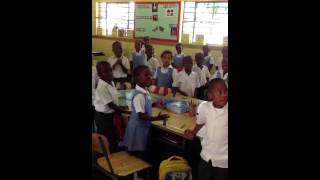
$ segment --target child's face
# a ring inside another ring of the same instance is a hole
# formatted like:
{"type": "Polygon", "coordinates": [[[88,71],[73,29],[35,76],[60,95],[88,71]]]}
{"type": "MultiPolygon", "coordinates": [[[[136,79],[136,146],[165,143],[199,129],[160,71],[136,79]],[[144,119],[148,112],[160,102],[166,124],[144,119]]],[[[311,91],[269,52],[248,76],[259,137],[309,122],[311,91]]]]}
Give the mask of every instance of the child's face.
{"type": "Polygon", "coordinates": [[[190,73],[192,69],[193,63],[191,58],[187,58],[189,59],[185,59],[183,62],[183,66],[186,72],[189,73],[190,73]]]}
{"type": "Polygon", "coordinates": [[[226,57],[224,57],[222,62],[222,66],[223,72],[226,72],[227,74],[228,70],[228,58],[226,57]]]}
{"type": "Polygon", "coordinates": [[[110,65],[111,64],[105,64],[101,66],[98,70],[98,76],[103,80],[107,82],[111,82],[113,80],[113,76],[112,69],[110,65]]]}
{"type": "Polygon", "coordinates": [[[123,53],[122,46],[120,43],[118,43],[114,45],[113,51],[115,56],[119,58],[122,56],[122,51],[123,53]]]}
{"type": "Polygon", "coordinates": [[[136,41],[135,44],[135,49],[138,53],[140,51],[141,47],[141,42],[140,41],[136,41]]]}
{"type": "Polygon", "coordinates": [[[146,46],[146,53],[148,57],[152,57],[154,53],[154,48],[151,46],[146,46]]]}
{"type": "Polygon", "coordinates": [[[225,106],[227,104],[228,100],[228,91],[226,86],[224,82],[218,82],[208,93],[208,97],[210,101],[211,99],[213,103],[216,108],[221,108],[225,106]]]}
{"type": "Polygon", "coordinates": [[[171,54],[167,53],[163,55],[162,59],[163,67],[168,67],[171,63],[172,58],[171,54]]]}
{"type": "Polygon", "coordinates": [[[177,53],[180,54],[181,54],[182,50],[182,46],[181,45],[177,45],[176,48],[177,53]]]}
{"type": "Polygon", "coordinates": [[[204,54],[208,54],[209,52],[209,47],[207,46],[203,46],[203,50],[204,54]]]}
{"type": "Polygon", "coordinates": [[[147,86],[151,85],[151,79],[152,81],[151,77],[152,75],[150,70],[148,69],[150,68],[145,68],[145,70],[144,68],[140,74],[139,73],[138,79],[138,83],[143,86],[145,86],[143,87],[147,86]]]}
{"type": "Polygon", "coordinates": [[[197,66],[202,67],[204,59],[203,55],[201,54],[198,55],[197,54],[195,58],[197,66]]]}

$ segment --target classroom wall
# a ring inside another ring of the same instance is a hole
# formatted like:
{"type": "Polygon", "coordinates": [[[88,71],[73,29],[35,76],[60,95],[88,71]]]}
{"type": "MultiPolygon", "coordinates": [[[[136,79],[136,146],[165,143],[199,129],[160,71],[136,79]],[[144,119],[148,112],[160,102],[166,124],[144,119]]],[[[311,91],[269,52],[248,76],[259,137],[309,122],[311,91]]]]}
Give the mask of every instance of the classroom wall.
{"type": "MultiPolygon", "coordinates": [[[[131,0],[92,0],[92,31],[93,35],[92,42],[92,49],[96,51],[101,51],[105,53],[107,57],[111,56],[112,54],[112,43],[118,39],[113,38],[99,37],[94,36],[96,31],[95,24],[96,24],[95,20],[96,12],[95,6],[96,8],[96,2],[127,2],[131,0]]],[[[161,53],[165,50],[170,50],[175,53],[175,44],[171,43],[165,44],[153,43],[151,42],[155,50],[155,56],[160,62],[161,64],[161,59],[160,57],[161,53]]],[[[125,39],[123,40],[118,40],[122,43],[124,51],[124,55],[130,59],[131,57],[131,52],[132,52],[134,48],[134,44],[132,40],[125,39]]],[[[199,52],[201,50],[201,46],[193,45],[185,45],[184,50],[183,50],[185,54],[190,55],[194,58],[195,53],[199,52]]],[[[221,47],[211,47],[212,51],[211,51],[214,56],[214,58],[219,59],[221,58],[221,47]]],[[[100,57],[96,58],[95,57],[95,61],[105,60],[105,57],[100,57]]],[[[180,1],[178,0],[157,0],[160,1],[180,1]]],[[[185,0],[188,1],[205,1],[203,0],[185,0]]],[[[228,0],[210,0],[212,1],[226,1],[228,0]]],[[[141,1],[139,2],[144,1],[142,0],[135,0],[136,2],[141,1]]],[[[150,2],[151,0],[143,0],[145,1],[150,2]]]]}

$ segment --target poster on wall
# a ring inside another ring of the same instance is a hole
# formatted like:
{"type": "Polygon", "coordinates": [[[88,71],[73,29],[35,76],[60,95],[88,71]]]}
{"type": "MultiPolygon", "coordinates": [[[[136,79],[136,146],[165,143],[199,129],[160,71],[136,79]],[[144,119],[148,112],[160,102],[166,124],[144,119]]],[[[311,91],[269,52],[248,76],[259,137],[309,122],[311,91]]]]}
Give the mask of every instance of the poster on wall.
{"type": "Polygon", "coordinates": [[[134,38],[142,38],[146,36],[149,36],[151,40],[163,41],[174,42],[178,42],[179,38],[179,33],[180,11],[180,2],[136,2],[135,7],[135,19],[134,38]]]}

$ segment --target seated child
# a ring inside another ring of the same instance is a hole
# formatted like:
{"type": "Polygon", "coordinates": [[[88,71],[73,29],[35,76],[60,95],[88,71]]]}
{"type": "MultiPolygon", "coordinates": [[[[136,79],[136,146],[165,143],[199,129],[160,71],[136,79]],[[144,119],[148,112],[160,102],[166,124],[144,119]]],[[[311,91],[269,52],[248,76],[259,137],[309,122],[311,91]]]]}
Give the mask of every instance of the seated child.
{"type": "Polygon", "coordinates": [[[202,149],[200,154],[201,158],[199,165],[198,179],[205,180],[227,180],[228,178],[228,91],[227,87],[222,79],[214,79],[209,82],[208,87],[208,99],[211,101],[205,101],[200,104],[198,108],[197,118],[195,127],[193,130],[187,129],[185,132],[185,137],[192,140],[199,130],[204,132],[200,135],[202,138],[201,143],[202,149]]]}
{"type": "Polygon", "coordinates": [[[112,51],[115,54],[106,61],[111,65],[113,71],[113,75],[114,79],[113,79],[115,83],[120,82],[122,83],[123,82],[127,81],[127,76],[128,72],[130,69],[130,65],[129,61],[127,57],[123,56],[123,52],[122,45],[119,41],[115,41],[112,45],[112,51]]]}
{"type": "Polygon", "coordinates": [[[183,59],[183,70],[178,73],[174,79],[173,83],[172,85],[175,90],[175,92],[179,92],[182,95],[191,97],[195,97],[197,93],[195,89],[200,87],[200,86],[197,74],[196,73],[192,71],[193,63],[191,56],[185,56],[183,59]]]}
{"type": "Polygon", "coordinates": [[[95,121],[97,128],[97,133],[101,134],[106,135],[110,144],[110,151],[115,153],[117,142],[116,144],[117,135],[116,137],[115,127],[113,121],[114,114],[117,112],[124,113],[130,113],[123,110],[117,106],[119,94],[117,90],[113,81],[112,69],[110,63],[103,61],[97,63],[97,72],[99,78],[97,87],[95,93],[94,105],[95,109],[95,121]]]}
{"type": "Polygon", "coordinates": [[[197,53],[195,56],[196,66],[195,64],[192,70],[193,71],[197,74],[198,78],[198,79],[200,86],[197,90],[196,98],[198,99],[205,100],[205,94],[207,81],[209,80],[211,76],[209,71],[207,67],[203,65],[204,59],[204,57],[202,53],[197,53]]]}

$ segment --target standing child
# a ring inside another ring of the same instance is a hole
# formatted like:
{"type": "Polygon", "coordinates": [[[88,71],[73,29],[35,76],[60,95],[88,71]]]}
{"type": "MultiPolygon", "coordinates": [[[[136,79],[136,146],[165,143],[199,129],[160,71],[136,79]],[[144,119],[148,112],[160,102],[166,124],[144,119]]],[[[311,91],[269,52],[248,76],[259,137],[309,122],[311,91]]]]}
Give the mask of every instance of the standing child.
{"type": "Polygon", "coordinates": [[[205,94],[207,81],[210,79],[210,73],[207,67],[203,65],[204,59],[204,55],[201,53],[197,53],[195,56],[196,65],[193,67],[192,71],[193,71],[197,74],[198,78],[198,79],[200,86],[197,90],[196,98],[198,99],[205,100],[205,94]]]}
{"type": "Polygon", "coordinates": [[[136,40],[135,43],[135,49],[133,53],[132,51],[132,55],[133,69],[134,69],[139,66],[144,65],[146,65],[147,61],[146,63],[146,56],[145,51],[146,50],[142,49],[142,41],[138,40],[136,40]]]}
{"type": "Polygon", "coordinates": [[[97,63],[97,70],[99,79],[97,87],[95,93],[94,105],[95,109],[95,120],[97,127],[97,133],[101,134],[106,135],[110,144],[110,151],[115,153],[116,147],[116,137],[115,127],[113,121],[113,117],[115,112],[128,113],[128,112],[121,109],[117,106],[119,94],[117,90],[113,81],[113,75],[112,69],[109,63],[104,61],[102,61],[97,63]]]}
{"type": "Polygon", "coordinates": [[[214,67],[214,71],[217,70],[218,66],[218,65],[215,61],[213,56],[210,52],[209,46],[208,45],[204,45],[202,49],[203,50],[204,60],[203,64],[208,67],[209,72],[211,72],[213,67],[214,67]]]}
{"type": "Polygon", "coordinates": [[[177,69],[178,73],[179,72],[183,69],[183,57],[185,56],[183,52],[182,53],[183,47],[184,46],[180,43],[176,44],[176,52],[173,57],[173,67],[177,69]]]}
{"type": "Polygon", "coordinates": [[[171,65],[172,58],[173,56],[171,51],[167,50],[166,50],[161,53],[162,66],[160,67],[158,67],[154,76],[154,79],[156,79],[156,85],[160,87],[165,87],[170,88],[172,87],[173,79],[173,68],[171,65]]]}
{"type": "Polygon", "coordinates": [[[114,54],[114,55],[107,60],[107,61],[111,66],[113,70],[113,75],[114,79],[113,79],[115,83],[119,82],[122,83],[127,81],[127,74],[130,69],[130,65],[129,61],[127,57],[123,56],[123,52],[122,45],[119,41],[115,41],[112,45],[112,50],[114,54]]]}
{"type": "Polygon", "coordinates": [[[156,116],[152,116],[152,103],[150,94],[146,88],[151,82],[151,73],[148,66],[140,66],[135,69],[133,73],[134,79],[136,83],[136,87],[134,92],[131,107],[132,105],[132,111],[126,130],[124,140],[124,144],[132,154],[136,155],[144,159],[144,153],[147,147],[151,122],[152,121],[164,120],[168,118],[168,114],[164,114],[156,116]]]}
{"type": "Polygon", "coordinates": [[[200,154],[201,158],[199,165],[198,179],[201,180],[227,180],[228,178],[228,102],[228,94],[226,85],[222,79],[214,79],[209,82],[208,89],[208,97],[211,101],[207,102],[207,101],[201,103],[198,108],[198,113],[195,127],[193,130],[187,129],[185,132],[185,136],[190,139],[194,139],[193,138],[202,127],[204,131],[203,136],[201,143],[202,149],[200,154]]]}
{"type": "Polygon", "coordinates": [[[147,44],[149,45],[146,45],[146,52],[147,62],[147,66],[149,66],[152,76],[154,76],[155,73],[157,68],[160,66],[159,62],[154,56],[154,49],[152,45],[151,44],[147,44]]]}
{"type": "Polygon", "coordinates": [[[175,91],[185,96],[194,97],[196,96],[197,92],[196,93],[196,88],[199,88],[200,86],[197,74],[196,73],[192,71],[193,63],[191,56],[185,56],[183,59],[183,70],[178,73],[174,79],[172,86],[174,87],[175,91]]]}

